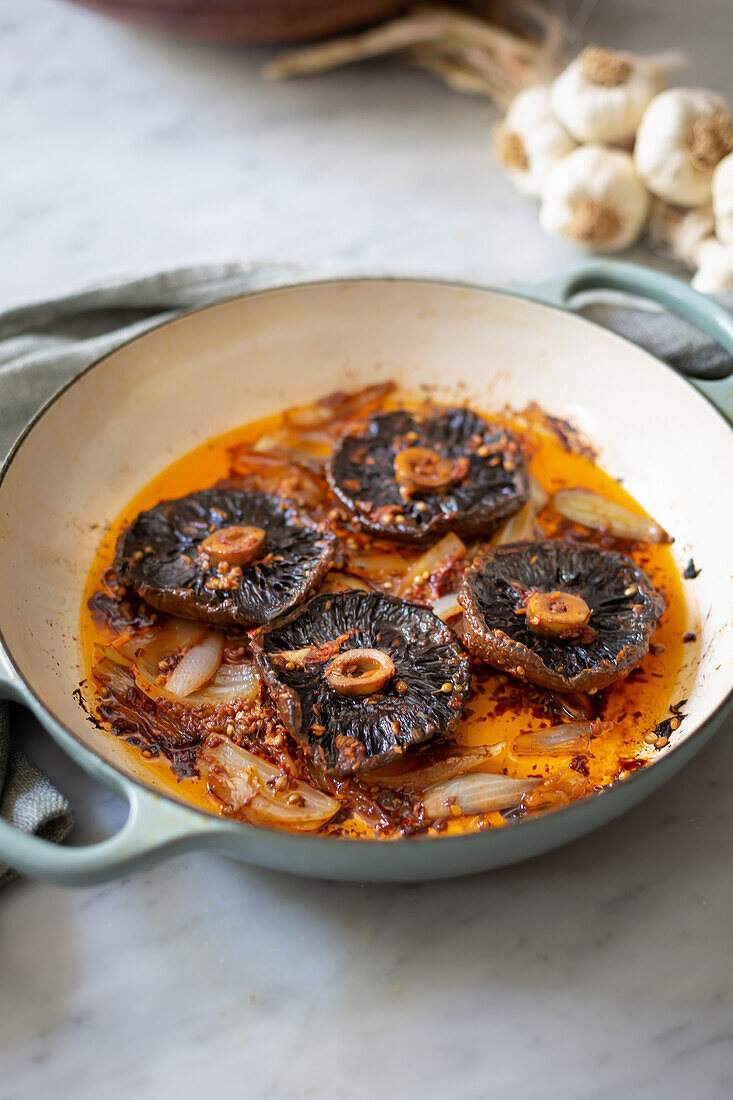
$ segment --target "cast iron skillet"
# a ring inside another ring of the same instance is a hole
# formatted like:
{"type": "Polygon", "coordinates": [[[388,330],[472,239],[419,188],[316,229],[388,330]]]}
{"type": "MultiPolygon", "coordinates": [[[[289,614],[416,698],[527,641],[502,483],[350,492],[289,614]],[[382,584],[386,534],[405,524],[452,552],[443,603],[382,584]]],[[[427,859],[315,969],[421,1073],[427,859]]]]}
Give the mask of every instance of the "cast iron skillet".
{"type": "MultiPolygon", "coordinates": [[[[732,702],[733,633],[730,558],[733,532],[727,498],[733,467],[733,434],[719,410],[672,370],[632,344],[564,311],[577,292],[600,287],[626,291],[660,302],[705,330],[733,355],[733,319],[719,306],[669,278],[630,265],[595,262],[519,294],[407,280],[356,280],[291,286],[232,300],[163,324],[95,363],[55,396],[28,427],[0,472],[0,695],[26,704],[60,745],[88,772],[127,798],[131,812],[118,835],[90,847],[58,847],[0,822],[0,859],[30,875],[59,883],[82,884],[113,878],[185,850],[204,847],[271,868],[336,879],[412,881],[465,874],[527,858],[580,836],[633,806],[680,768],[720,725],[732,702]],[[464,400],[480,407],[522,406],[531,400],[576,424],[597,446],[601,462],[676,538],[674,549],[681,567],[692,554],[702,573],[685,584],[690,625],[697,633],[674,697],[687,697],[686,718],[654,762],[605,792],[555,812],[479,834],[426,840],[354,841],[268,830],[208,815],[155,790],[141,761],[87,718],[74,693],[85,675],[78,638],[83,586],[100,532],[151,477],[176,457],[212,436],[252,419],[339,388],[353,387],[390,377],[408,388],[429,382],[439,400],[464,400]]],[[[703,386],[721,408],[733,397],[732,385],[708,381],[703,386]]]]}

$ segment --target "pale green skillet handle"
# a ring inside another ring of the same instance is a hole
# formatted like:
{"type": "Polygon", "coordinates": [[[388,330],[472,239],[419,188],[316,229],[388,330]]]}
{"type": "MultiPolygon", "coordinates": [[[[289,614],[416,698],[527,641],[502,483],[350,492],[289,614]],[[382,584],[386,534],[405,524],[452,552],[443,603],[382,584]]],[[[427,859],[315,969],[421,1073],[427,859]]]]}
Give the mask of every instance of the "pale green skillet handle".
{"type": "Polygon", "coordinates": [[[117,878],[183,851],[210,845],[216,834],[232,827],[151,793],[129,780],[83,748],[42,710],[10,668],[0,652],[0,698],[21,702],[28,706],[65,750],[90,774],[127,800],[129,811],[125,824],[117,834],[99,843],[81,847],[61,846],[24,832],[0,818],[0,861],[20,872],[41,880],[64,885],[88,885],[117,878]]]}
{"type": "MultiPolygon", "coordinates": [[[[681,281],[650,269],[632,264],[600,260],[594,260],[546,281],[521,289],[521,295],[557,307],[568,308],[573,298],[583,292],[593,290],[613,290],[628,293],[657,303],[706,333],[733,357],[733,315],[714,301],[696,291],[681,281]]],[[[733,418],[733,378],[730,371],[724,369],[708,372],[697,372],[692,366],[683,372],[728,418],[733,418]]]]}

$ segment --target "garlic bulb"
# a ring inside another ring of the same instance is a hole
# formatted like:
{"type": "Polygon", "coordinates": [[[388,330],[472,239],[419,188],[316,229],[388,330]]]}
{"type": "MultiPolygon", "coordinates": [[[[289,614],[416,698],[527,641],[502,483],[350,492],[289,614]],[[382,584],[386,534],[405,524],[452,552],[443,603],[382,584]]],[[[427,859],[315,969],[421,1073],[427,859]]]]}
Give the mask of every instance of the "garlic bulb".
{"type": "Polygon", "coordinates": [[[649,208],[649,195],[635,173],[632,157],[629,153],[599,145],[584,145],[570,153],[551,170],[543,191],[540,221],[543,229],[551,235],[560,236],[589,249],[599,251],[614,251],[628,247],[637,239],[645,224],[649,208]]]}
{"type": "Polygon", "coordinates": [[[576,143],[552,114],[550,85],[534,85],[519,93],[512,102],[504,120],[495,130],[494,149],[497,160],[520,192],[534,198],[539,198],[548,172],[560,159],[576,148],[576,143]]]}
{"type": "Polygon", "coordinates": [[[733,114],[727,101],[715,92],[692,88],[674,88],[662,93],[651,102],[644,114],[637,132],[634,154],[637,170],[651,192],[666,201],[681,206],[700,206],[710,201],[713,171],[717,165],[733,148],[733,114]]]}
{"type": "Polygon", "coordinates": [[[715,227],[712,207],[708,205],[702,207],[687,209],[672,206],[660,199],[655,199],[652,204],[649,225],[649,237],[652,247],[662,255],[670,256],[693,269],[697,267],[698,251],[701,244],[715,234],[715,227]]]}
{"type": "Polygon", "coordinates": [[[714,172],[711,185],[713,209],[716,235],[721,242],[728,244],[733,244],[733,152],[720,161],[714,172]]]}
{"type": "Polygon", "coordinates": [[[710,293],[725,290],[733,290],[733,244],[722,244],[715,238],[710,238],[698,249],[698,269],[692,280],[693,288],[704,293],[710,293]]]}
{"type": "Polygon", "coordinates": [[[579,141],[630,145],[647,105],[666,85],[664,73],[652,62],[632,55],[591,46],[583,51],[556,79],[552,87],[552,104],[555,115],[571,135],[579,141]]]}

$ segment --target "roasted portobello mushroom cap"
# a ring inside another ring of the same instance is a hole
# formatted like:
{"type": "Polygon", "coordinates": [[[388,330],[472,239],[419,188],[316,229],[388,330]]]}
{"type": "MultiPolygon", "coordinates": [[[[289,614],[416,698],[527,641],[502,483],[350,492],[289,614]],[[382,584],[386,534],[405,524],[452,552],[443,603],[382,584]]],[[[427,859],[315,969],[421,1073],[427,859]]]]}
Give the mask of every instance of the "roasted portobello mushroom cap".
{"type": "Polygon", "coordinates": [[[647,654],[650,638],[664,609],[664,600],[641,569],[626,555],[584,544],[550,539],[544,541],[515,543],[482,552],[467,569],[458,598],[464,609],[464,643],[473,655],[492,666],[540,686],[557,690],[595,691],[628,674],[647,654]]]}
{"type": "Polygon", "coordinates": [[[113,567],[120,582],[131,587],[154,608],[183,618],[201,620],[210,624],[254,626],[283,614],[305,599],[329,569],[335,552],[335,537],[312,524],[292,507],[268,494],[230,489],[209,489],[161,503],[139,515],[119,537],[113,567]]]}
{"type": "Polygon", "coordinates": [[[251,632],[250,638],[258,667],[284,726],[288,729],[321,768],[332,774],[346,774],[379,766],[398,756],[408,747],[452,731],[459,719],[470,685],[470,663],[453,633],[432,611],[391,596],[353,591],[319,595],[278,622],[251,632]]]}
{"type": "Polygon", "coordinates": [[[520,447],[507,433],[489,425],[484,419],[466,408],[444,408],[424,413],[401,410],[371,416],[360,433],[346,435],[335,450],[328,472],[333,492],[364,529],[407,542],[422,542],[449,530],[464,536],[487,534],[519,509],[528,497],[528,480],[520,447]]]}

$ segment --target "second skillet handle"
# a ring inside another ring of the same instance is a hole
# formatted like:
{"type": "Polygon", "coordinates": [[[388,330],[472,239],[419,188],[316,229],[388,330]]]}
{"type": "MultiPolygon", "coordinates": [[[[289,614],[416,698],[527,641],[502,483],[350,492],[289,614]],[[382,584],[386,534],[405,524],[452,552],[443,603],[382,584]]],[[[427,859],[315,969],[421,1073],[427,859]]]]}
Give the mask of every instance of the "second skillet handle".
{"type": "Polygon", "coordinates": [[[113,769],[77,743],[49,714],[39,707],[5,660],[0,650],[0,699],[16,701],[27,706],[69,754],[94,778],[105,784],[128,802],[128,818],[118,833],[107,839],[85,846],[59,845],[23,830],[0,817],[0,861],[17,871],[43,881],[70,886],[89,885],[118,878],[185,851],[220,845],[237,828],[231,823],[210,817],[149,791],[113,769]]]}
{"type": "MultiPolygon", "coordinates": [[[[573,298],[580,293],[593,290],[611,290],[623,292],[655,302],[707,334],[733,358],[733,315],[715,301],[696,291],[680,280],[635,264],[600,260],[594,260],[548,280],[523,288],[521,292],[523,296],[562,308],[568,308],[573,298]]],[[[730,416],[733,411],[733,367],[723,367],[708,371],[696,371],[692,365],[685,368],[677,368],[688,377],[707,384],[701,387],[703,391],[720,410],[730,416]]]]}

